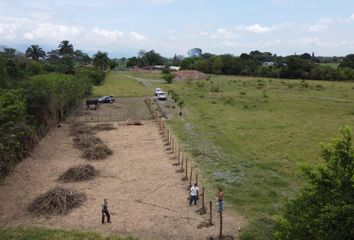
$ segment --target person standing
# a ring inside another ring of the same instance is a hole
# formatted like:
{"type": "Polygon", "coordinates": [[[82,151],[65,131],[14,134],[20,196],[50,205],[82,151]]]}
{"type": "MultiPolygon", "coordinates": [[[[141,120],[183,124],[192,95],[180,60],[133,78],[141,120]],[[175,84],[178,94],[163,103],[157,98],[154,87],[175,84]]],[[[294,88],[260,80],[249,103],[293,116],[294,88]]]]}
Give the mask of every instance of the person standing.
{"type": "Polygon", "coordinates": [[[218,208],[219,212],[222,212],[224,209],[224,202],[223,204],[224,197],[224,193],[222,188],[219,188],[219,191],[217,195],[218,201],[218,208]]]}
{"type": "Polygon", "coordinates": [[[198,204],[197,203],[197,200],[199,192],[199,186],[198,188],[197,183],[196,183],[191,187],[190,192],[190,207],[194,201],[194,205],[198,204]]]}
{"type": "Polygon", "coordinates": [[[110,223],[111,223],[110,218],[110,214],[108,210],[108,203],[107,199],[104,199],[104,203],[102,205],[102,224],[106,223],[105,222],[105,217],[107,218],[107,222],[110,223]]]}

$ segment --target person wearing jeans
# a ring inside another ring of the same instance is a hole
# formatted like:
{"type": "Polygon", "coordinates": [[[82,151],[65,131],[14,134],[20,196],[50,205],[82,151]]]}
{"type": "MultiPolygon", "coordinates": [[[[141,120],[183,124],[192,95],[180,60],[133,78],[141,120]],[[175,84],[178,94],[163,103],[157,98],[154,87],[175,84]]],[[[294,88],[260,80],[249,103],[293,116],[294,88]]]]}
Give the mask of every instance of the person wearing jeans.
{"type": "Polygon", "coordinates": [[[217,196],[218,198],[218,208],[219,212],[222,212],[224,210],[224,206],[223,202],[224,198],[224,193],[222,189],[223,188],[219,188],[219,191],[217,196]]]}
{"type": "Polygon", "coordinates": [[[108,210],[108,203],[107,199],[104,199],[104,203],[102,205],[102,224],[106,223],[105,222],[105,217],[107,218],[107,222],[110,223],[111,223],[110,218],[110,214],[108,210]]]}
{"type": "Polygon", "coordinates": [[[196,183],[191,187],[190,192],[190,207],[194,201],[194,205],[198,204],[197,203],[197,201],[199,190],[199,189],[197,185],[197,183],[196,183]]]}

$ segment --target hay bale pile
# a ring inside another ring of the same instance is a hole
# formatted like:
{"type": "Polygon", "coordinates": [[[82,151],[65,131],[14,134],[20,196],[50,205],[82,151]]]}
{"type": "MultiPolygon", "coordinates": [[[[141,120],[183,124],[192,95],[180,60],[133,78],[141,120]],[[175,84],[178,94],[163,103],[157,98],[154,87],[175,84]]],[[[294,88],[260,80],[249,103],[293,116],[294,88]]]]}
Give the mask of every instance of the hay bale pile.
{"type": "Polygon", "coordinates": [[[70,168],[64,173],[60,176],[58,180],[62,182],[74,182],[91,180],[93,178],[98,174],[98,172],[92,165],[86,164],[88,165],[82,164],[81,164],[74,167],[70,168]]]}
{"type": "Polygon", "coordinates": [[[102,140],[94,135],[94,131],[106,131],[114,129],[114,124],[100,124],[92,127],[87,125],[81,124],[76,124],[72,126],[71,132],[74,137],[73,142],[74,140],[74,147],[75,147],[83,151],[82,157],[89,160],[101,160],[106,158],[114,153],[109,149],[107,145],[102,142],[102,140]]]}
{"type": "Polygon", "coordinates": [[[69,213],[73,209],[80,206],[86,199],[86,195],[84,193],[80,193],[72,190],[59,187],[57,187],[41,195],[34,200],[28,209],[32,214],[39,215],[65,215],[69,213]]]}

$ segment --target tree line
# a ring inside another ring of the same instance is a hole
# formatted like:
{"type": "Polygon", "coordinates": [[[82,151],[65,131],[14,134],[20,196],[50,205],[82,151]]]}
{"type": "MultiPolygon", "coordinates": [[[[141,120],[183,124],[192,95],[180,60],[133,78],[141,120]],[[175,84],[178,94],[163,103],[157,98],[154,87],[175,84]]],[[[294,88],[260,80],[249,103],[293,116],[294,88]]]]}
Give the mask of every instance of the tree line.
{"type": "Polygon", "coordinates": [[[79,50],[74,50],[74,46],[67,41],[62,41],[56,49],[46,53],[39,45],[31,45],[25,53],[21,53],[12,48],[4,48],[0,50],[0,178],[8,174],[18,161],[26,157],[38,141],[42,137],[71,111],[82,98],[90,94],[92,86],[101,84],[105,77],[106,70],[110,69],[110,60],[107,53],[97,52],[92,59],[86,54],[79,50]]]}
{"type": "Polygon", "coordinates": [[[209,53],[202,53],[201,49],[195,49],[189,50],[189,56],[185,58],[181,56],[176,55],[172,58],[165,58],[153,50],[148,51],[140,50],[138,56],[125,59],[127,68],[135,67],[150,68],[155,65],[176,66],[180,66],[182,70],[197,70],[209,74],[238,75],[276,78],[297,79],[332,80],[350,80],[354,79],[354,54],[347,55],[346,57],[317,57],[312,54],[306,53],[299,55],[292,55],[284,57],[268,52],[253,51],[236,56],[229,54],[217,55],[209,53]],[[332,63],[339,66],[337,67],[331,66],[327,63],[332,63]]]}
{"type": "Polygon", "coordinates": [[[234,56],[230,54],[216,55],[205,53],[198,57],[190,57],[183,59],[180,63],[181,69],[192,69],[211,74],[237,75],[266,77],[275,78],[298,79],[331,80],[347,80],[354,79],[354,62],[353,55],[349,55],[343,58],[338,68],[326,65],[321,65],[321,59],[307,53],[300,55],[294,55],[283,57],[272,54],[268,52],[253,51],[248,54],[244,53],[239,56],[234,56]]]}

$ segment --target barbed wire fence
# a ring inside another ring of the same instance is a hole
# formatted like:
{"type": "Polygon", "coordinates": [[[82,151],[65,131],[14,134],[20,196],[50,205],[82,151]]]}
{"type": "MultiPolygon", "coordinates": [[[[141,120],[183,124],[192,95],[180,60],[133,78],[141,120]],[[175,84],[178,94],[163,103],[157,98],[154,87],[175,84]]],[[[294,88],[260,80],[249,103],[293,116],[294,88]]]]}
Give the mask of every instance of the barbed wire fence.
{"type": "MultiPolygon", "coordinates": [[[[181,167],[175,172],[183,174],[182,181],[188,182],[186,189],[188,193],[194,181],[198,186],[201,185],[199,179],[199,174],[197,169],[194,165],[184,148],[180,144],[177,139],[173,134],[170,128],[168,127],[163,119],[165,119],[165,113],[161,113],[159,112],[161,109],[157,103],[150,98],[148,96],[145,101],[149,109],[154,116],[154,118],[158,125],[159,129],[164,141],[168,147],[167,149],[172,153],[175,160],[176,161],[173,165],[181,167]]],[[[207,204],[207,191],[205,185],[199,188],[202,190],[198,197],[201,197],[201,207],[197,211],[200,215],[204,215],[209,213],[208,217],[208,221],[200,223],[198,226],[198,228],[214,226],[213,215],[213,201],[209,199],[209,204],[207,204]]],[[[223,218],[222,211],[218,211],[219,213],[219,231],[218,235],[219,239],[223,239],[223,218]]]]}

